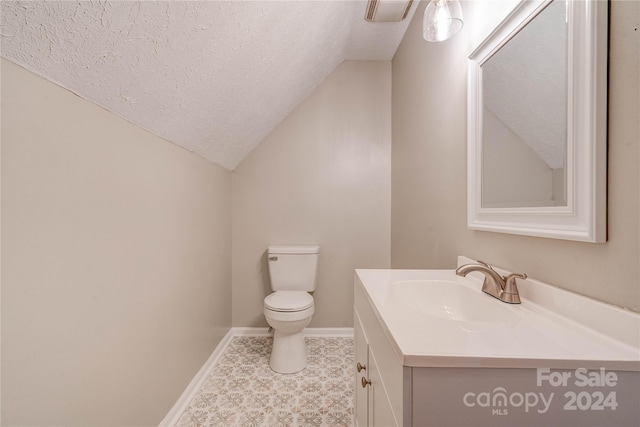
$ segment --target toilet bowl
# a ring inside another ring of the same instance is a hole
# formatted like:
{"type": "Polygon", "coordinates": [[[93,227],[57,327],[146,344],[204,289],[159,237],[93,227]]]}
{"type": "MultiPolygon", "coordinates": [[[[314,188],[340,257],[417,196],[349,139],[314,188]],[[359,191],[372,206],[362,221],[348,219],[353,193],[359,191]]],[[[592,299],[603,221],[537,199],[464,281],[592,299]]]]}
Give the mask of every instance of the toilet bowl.
{"type": "Polygon", "coordinates": [[[278,291],[266,297],[263,311],[268,324],[274,329],[274,337],[270,363],[271,368],[276,372],[283,373],[295,373],[305,368],[307,364],[307,357],[303,331],[305,327],[309,325],[314,311],[313,298],[308,293],[300,291],[278,291]],[[306,302],[294,307],[291,303],[284,307],[280,304],[274,303],[272,299],[277,299],[283,293],[291,294],[295,293],[301,295],[288,295],[292,301],[294,296],[306,302]],[[306,301],[305,296],[310,298],[310,306],[306,301]],[[271,297],[270,301],[266,300],[271,297]]]}
{"type": "Polygon", "coordinates": [[[304,328],[308,326],[315,311],[313,296],[309,292],[315,290],[315,277],[318,252],[319,248],[315,246],[309,247],[277,247],[271,246],[268,251],[269,269],[273,293],[264,298],[263,313],[267,322],[274,330],[273,346],[270,358],[270,367],[276,372],[286,374],[298,372],[304,369],[307,364],[307,357],[304,339],[304,328]]]}

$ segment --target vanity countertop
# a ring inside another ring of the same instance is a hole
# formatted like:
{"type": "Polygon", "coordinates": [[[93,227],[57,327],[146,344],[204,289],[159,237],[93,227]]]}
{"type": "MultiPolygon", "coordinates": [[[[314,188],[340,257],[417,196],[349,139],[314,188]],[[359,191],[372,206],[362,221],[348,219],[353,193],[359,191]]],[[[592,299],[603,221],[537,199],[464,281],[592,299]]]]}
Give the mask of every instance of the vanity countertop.
{"type": "MultiPolygon", "coordinates": [[[[473,273],[464,278],[456,275],[453,270],[378,270],[358,269],[355,274],[403,365],[413,367],[567,368],[608,369],[640,371],[640,315],[530,279],[518,281],[522,303],[513,305],[504,303],[481,292],[481,277],[473,273]],[[436,297],[437,302],[429,301],[428,287],[432,285],[456,287],[475,303],[468,306],[468,311],[460,309],[455,292],[436,297]]],[[[460,256],[458,265],[474,261],[460,256]]]]}

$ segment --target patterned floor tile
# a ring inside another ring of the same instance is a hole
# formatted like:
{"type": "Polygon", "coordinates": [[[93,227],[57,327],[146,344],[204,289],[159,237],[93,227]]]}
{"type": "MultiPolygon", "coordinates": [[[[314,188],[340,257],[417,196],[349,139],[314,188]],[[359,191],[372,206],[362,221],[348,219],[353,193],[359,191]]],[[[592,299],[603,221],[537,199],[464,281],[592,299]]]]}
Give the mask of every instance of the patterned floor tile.
{"type": "Polygon", "coordinates": [[[272,371],[268,365],[272,344],[272,337],[235,337],[209,373],[201,388],[179,419],[176,427],[229,426],[320,427],[328,426],[349,427],[353,425],[353,390],[352,369],[354,357],[354,343],[352,338],[332,337],[305,338],[308,356],[308,366],[303,371],[293,374],[279,374],[272,371]]]}

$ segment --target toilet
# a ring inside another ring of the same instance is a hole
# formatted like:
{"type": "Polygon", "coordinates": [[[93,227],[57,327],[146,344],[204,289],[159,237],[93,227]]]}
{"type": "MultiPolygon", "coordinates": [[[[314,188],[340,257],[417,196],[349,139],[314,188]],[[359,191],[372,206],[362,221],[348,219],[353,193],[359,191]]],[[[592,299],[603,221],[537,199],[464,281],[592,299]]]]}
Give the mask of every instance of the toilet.
{"type": "Polygon", "coordinates": [[[316,275],[319,246],[269,246],[267,253],[271,288],[274,292],[267,296],[264,300],[264,314],[267,322],[274,330],[273,346],[270,358],[270,366],[273,371],[285,374],[293,373],[303,370],[307,364],[307,356],[303,332],[305,327],[309,325],[314,311],[314,300],[310,293],[316,289],[316,275]]]}

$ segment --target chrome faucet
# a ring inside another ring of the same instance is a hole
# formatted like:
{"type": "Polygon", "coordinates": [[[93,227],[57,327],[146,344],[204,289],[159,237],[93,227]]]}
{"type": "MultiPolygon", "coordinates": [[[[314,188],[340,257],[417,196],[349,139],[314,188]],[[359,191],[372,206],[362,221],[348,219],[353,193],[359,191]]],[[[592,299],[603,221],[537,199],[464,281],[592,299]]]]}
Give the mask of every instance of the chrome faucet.
{"type": "Polygon", "coordinates": [[[482,291],[504,302],[512,304],[517,304],[521,303],[516,283],[516,278],[527,279],[527,274],[511,274],[505,277],[496,272],[489,264],[477,260],[478,264],[468,264],[461,266],[456,269],[456,274],[463,277],[472,272],[477,271],[483,273],[485,277],[482,288],[482,291]]]}

